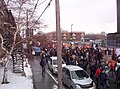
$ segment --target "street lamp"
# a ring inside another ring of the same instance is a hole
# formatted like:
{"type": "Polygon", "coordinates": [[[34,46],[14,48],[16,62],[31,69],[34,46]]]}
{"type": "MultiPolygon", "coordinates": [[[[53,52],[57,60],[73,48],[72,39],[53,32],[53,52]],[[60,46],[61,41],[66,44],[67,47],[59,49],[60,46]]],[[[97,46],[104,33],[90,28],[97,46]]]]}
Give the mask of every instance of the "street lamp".
{"type": "Polygon", "coordinates": [[[72,49],[72,39],[73,41],[72,34],[72,28],[73,24],[71,24],[71,33],[70,36],[71,34],[70,40],[70,44],[72,49]]]}
{"type": "Polygon", "coordinates": [[[72,37],[72,28],[73,24],[71,24],[71,39],[72,37]]]}

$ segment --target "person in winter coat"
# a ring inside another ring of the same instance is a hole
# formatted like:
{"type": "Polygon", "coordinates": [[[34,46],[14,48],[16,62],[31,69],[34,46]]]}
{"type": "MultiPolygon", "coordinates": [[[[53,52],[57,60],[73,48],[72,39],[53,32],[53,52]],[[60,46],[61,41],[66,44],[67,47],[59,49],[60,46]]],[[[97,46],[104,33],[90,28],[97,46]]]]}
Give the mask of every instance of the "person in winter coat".
{"type": "Polygon", "coordinates": [[[89,65],[90,72],[90,76],[93,80],[96,70],[96,67],[94,66],[96,66],[94,62],[93,62],[89,65]]]}
{"type": "Polygon", "coordinates": [[[45,60],[43,54],[40,61],[40,65],[42,68],[42,74],[46,73],[45,72],[45,64],[46,66],[45,60]]]}
{"type": "Polygon", "coordinates": [[[114,60],[110,60],[109,63],[110,63],[109,67],[110,65],[110,70],[112,73],[112,77],[114,77],[115,73],[115,67],[116,61],[114,60]]]}
{"type": "Polygon", "coordinates": [[[106,72],[105,74],[105,70],[106,69],[102,68],[101,72],[98,76],[98,79],[99,89],[106,89],[106,82],[108,78],[107,77],[106,72]]]}
{"type": "Polygon", "coordinates": [[[98,76],[101,72],[102,68],[100,66],[96,71],[95,75],[96,85],[97,89],[98,87],[98,76]]]}
{"type": "Polygon", "coordinates": [[[110,86],[109,83],[109,75],[110,69],[108,65],[108,62],[106,62],[105,67],[105,72],[107,76],[107,78],[108,78],[106,82],[106,86],[109,87],[110,86]]]}
{"type": "Polygon", "coordinates": [[[79,61],[78,64],[78,66],[84,69],[85,69],[85,65],[84,65],[83,61],[79,61]]]}

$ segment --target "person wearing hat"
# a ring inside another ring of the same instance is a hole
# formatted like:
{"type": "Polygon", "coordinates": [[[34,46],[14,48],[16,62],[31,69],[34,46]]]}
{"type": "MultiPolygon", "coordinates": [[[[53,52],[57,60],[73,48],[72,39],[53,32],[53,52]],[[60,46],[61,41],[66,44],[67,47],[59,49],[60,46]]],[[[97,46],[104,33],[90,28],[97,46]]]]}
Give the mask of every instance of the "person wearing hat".
{"type": "Polygon", "coordinates": [[[105,68],[103,66],[100,73],[98,76],[98,81],[99,89],[106,89],[106,82],[108,78],[107,77],[106,73],[105,72],[105,68]]]}

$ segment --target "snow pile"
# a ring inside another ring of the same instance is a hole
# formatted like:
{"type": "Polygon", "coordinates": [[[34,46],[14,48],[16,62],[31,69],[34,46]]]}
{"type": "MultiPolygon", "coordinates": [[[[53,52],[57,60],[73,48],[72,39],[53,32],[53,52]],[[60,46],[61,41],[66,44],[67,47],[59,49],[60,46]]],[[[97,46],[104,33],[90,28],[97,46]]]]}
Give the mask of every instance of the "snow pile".
{"type": "Polygon", "coordinates": [[[29,64],[26,64],[29,66],[25,67],[27,66],[24,67],[24,71],[26,75],[26,77],[24,76],[22,76],[19,74],[12,73],[12,70],[9,69],[8,72],[8,82],[11,82],[7,84],[1,84],[2,80],[3,72],[3,67],[0,66],[0,89],[34,89],[33,86],[32,74],[31,69],[29,64]]]}
{"type": "Polygon", "coordinates": [[[26,59],[26,61],[24,63],[24,71],[27,78],[32,78],[32,74],[31,67],[28,62],[28,59],[26,59]]]}

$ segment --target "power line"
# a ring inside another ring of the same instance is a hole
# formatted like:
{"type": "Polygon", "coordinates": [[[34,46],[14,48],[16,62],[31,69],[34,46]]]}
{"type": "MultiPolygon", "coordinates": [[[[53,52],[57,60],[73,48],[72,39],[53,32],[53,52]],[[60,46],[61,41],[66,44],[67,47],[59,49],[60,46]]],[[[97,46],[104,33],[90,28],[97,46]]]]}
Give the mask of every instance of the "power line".
{"type": "Polygon", "coordinates": [[[37,0],[36,5],[35,3],[34,9],[30,17],[33,17],[33,15],[37,7],[38,6],[44,4],[42,3],[46,3],[44,2],[48,0],[45,0],[38,5],[39,1],[40,0],[37,0]]]}
{"type": "Polygon", "coordinates": [[[34,9],[31,16],[32,17],[37,7],[39,0],[37,0],[36,4],[35,5],[34,9]]]}
{"type": "Polygon", "coordinates": [[[45,0],[38,5],[38,6],[42,4],[48,0],[45,0]]]}
{"type": "Polygon", "coordinates": [[[37,1],[35,5],[34,9],[31,16],[32,17],[37,7],[38,6],[42,5],[45,1],[48,1],[46,0],[45,0],[38,5],[38,2],[39,4],[39,0],[37,0],[37,1]]]}
{"type": "Polygon", "coordinates": [[[8,6],[10,0],[8,0],[6,6],[8,6]]]}
{"type": "Polygon", "coordinates": [[[30,29],[35,25],[38,20],[39,22],[39,20],[46,10],[50,5],[52,1],[53,0],[50,0],[50,1],[41,14],[35,22],[30,28],[30,29]]]}

